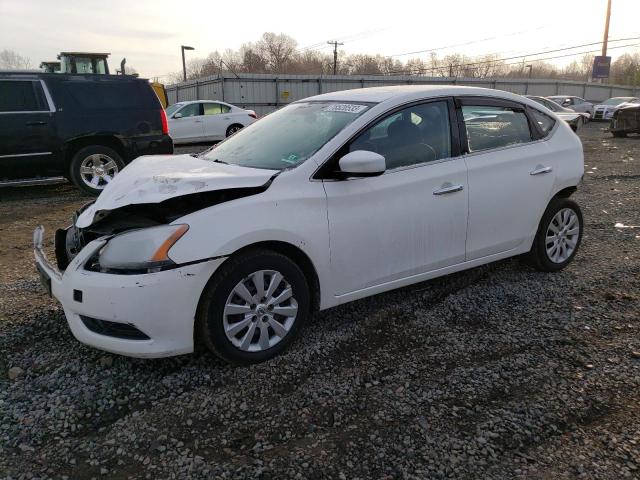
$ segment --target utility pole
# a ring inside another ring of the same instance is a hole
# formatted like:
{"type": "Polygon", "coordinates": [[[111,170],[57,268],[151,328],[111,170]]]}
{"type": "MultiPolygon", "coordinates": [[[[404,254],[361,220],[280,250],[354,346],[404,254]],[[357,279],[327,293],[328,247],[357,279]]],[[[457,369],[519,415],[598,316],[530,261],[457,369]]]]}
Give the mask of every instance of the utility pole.
{"type": "Polygon", "coordinates": [[[186,81],[187,79],[186,71],[185,54],[185,50],[194,50],[194,47],[181,45],[181,50],[182,57],[183,73],[183,80],[186,81]]]}
{"type": "Polygon", "coordinates": [[[605,22],[604,39],[603,37],[602,55],[603,57],[607,55],[608,38],[609,34],[609,29],[611,10],[611,0],[608,0],[607,5],[607,9],[605,22]]]}
{"type": "Polygon", "coordinates": [[[526,65],[526,68],[530,69],[529,70],[528,74],[528,78],[532,78],[532,64],[528,64],[530,65],[526,65]]]}
{"type": "Polygon", "coordinates": [[[333,71],[333,75],[336,75],[337,71],[337,65],[338,49],[337,51],[338,46],[344,45],[344,43],[340,42],[333,40],[335,41],[328,41],[327,44],[335,46],[334,47],[334,54],[333,71]]]}

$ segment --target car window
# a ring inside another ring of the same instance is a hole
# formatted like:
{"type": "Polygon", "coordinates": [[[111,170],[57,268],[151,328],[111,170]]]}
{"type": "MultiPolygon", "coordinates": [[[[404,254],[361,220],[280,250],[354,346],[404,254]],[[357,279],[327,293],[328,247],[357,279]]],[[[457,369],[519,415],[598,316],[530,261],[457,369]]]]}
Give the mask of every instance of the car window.
{"type": "Polygon", "coordinates": [[[185,106],[177,113],[181,114],[183,118],[186,117],[198,116],[201,115],[201,104],[199,103],[193,103],[185,106]]]}
{"type": "Polygon", "coordinates": [[[546,114],[535,109],[529,109],[533,116],[544,136],[546,136],[551,130],[555,124],[555,120],[546,114]]]}
{"type": "Polygon", "coordinates": [[[531,134],[527,118],[524,112],[506,107],[464,105],[462,109],[467,134],[468,146],[470,152],[499,148],[511,145],[529,142],[531,141],[531,134]]]}
{"type": "Polygon", "coordinates": [[[231,107],[227,105],[219,104],[221,109],[222,114],[223,113],[227,113],[230,112],[231,108],[231,107]]]}
{"type": "Polygon", "coordinates": [[[19,112],[42,111],[47,111],[48,109],[40,83],[32,81],[0,81],[0,112],[19,112]]]}
{"type": "Polygon", "coordinates": [[[585,100],[578,98],[574,98],[573,101],[574,99],[574,103],[575,105],[579,105],[585,102],[583,101],[585,100]]]}
{"type": "Polygon", "coordinates": [[[77,80],[70,80],[63,82],[65,90],[69,95],[80,107],[92,110],[113,110],[151,108],[159,108],[159,100],[149,85],[140,81],[104,80],[97,81],[77,80]]]}
{"type": "Polygon", "coordinates": [[[222,112],[221,105],[217,103],[203,103],[204,111],[204,115],[212,115],[221,114],[222,112]]]}
{"type": "Polygon", "coordinates": [[[423,163],[450,157],[451,153],[451,140],[447,101],[439,101],[409,107],[393,114],[381,120],[358,136],[349,146],[349,151],[362,150],[374,151],[384,156],[388,170],[400,167],[423,163]]]}

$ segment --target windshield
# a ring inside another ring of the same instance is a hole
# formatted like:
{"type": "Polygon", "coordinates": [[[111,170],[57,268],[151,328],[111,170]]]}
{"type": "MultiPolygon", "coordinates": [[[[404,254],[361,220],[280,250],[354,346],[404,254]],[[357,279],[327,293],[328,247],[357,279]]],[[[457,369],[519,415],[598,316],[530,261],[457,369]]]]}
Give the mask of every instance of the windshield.
{"type": "Polygon", "coordinates": [[[304,162],[339,132],[367,110],[372,104],[335,102],[301,102],[292,104],[268,115],[219,144],[203,156],[207,159],[254,168],[281,170],[297,166],[304,162]]]}
{"type": "Polygon", "coordinates": [[[604,105],[610,105],[615,106],[630,100],[630,98],[624,97],[614,97],[616,98],[611,98],[603,102],[604,105]]]}
{"type": "Polygon", "coordinates": [[[166,112],[168,117],[172,116],[179,108],[183,106],[183,104],[181,103],[176,103],[166,108],[166,112]]]}

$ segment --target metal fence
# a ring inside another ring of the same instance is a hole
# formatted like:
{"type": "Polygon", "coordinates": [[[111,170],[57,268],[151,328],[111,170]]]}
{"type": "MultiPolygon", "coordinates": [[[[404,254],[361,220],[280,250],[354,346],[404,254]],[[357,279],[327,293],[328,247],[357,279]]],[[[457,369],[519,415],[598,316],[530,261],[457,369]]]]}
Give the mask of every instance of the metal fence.
{"type": "Polygon", "coordinates": [[[578,96],[590,101],[599,102],[615,96],[640,96],[640,87],[636,86],[605,85],[596,83],[555,80],[534,79],[484,78],[460,78],[409,76],[339,76],[251,74],[234,75],[230,74],[221,74],[184,82],[166,87],[170,104],[188,100],[221,100],[240,107],[253,109],[260,115],[264,115],[291,102],[317,94],[350,89],[392,85],[449,84],[482,87],[503,90],[519,94],[544,96],[559,95],[569,95],[578,96]]]}

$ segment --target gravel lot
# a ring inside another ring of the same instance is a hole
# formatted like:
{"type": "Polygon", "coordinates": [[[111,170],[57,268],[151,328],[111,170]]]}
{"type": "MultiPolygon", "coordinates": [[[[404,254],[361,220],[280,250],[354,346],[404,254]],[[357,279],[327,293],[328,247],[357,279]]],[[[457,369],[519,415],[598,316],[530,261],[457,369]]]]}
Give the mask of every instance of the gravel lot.
{"type": "MultiPolygon", "coordinates": [[[[0,478],[130,478],[391,479],[460,478],[605,479],[640,478],[640,136],[614,140],[601,124],[589,124],[581,133],[588,165],[584,184],[575,196],[582,206],[586,222],[583,246],[572,266],[560,274],[541,274],[513,259],[395,291],[317,314],[289,352],[270,362],[245,368],[224,365],[206,352],[165,360],[137,360],[105,354],[79,344],[70,334],[59,306],[42,293],[32,264],[30,232],[39,222],[51,229],[67,222],[72,212],[87,199],[67,185],[0,190],[0,376],[0,478]]],[[[206,147],[180,148],[189,152],[206,147]]]]}

